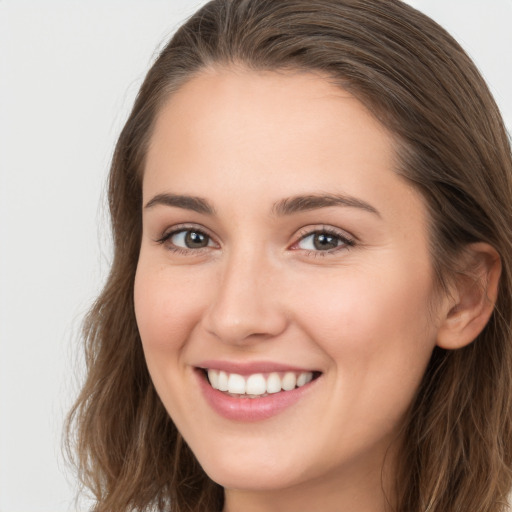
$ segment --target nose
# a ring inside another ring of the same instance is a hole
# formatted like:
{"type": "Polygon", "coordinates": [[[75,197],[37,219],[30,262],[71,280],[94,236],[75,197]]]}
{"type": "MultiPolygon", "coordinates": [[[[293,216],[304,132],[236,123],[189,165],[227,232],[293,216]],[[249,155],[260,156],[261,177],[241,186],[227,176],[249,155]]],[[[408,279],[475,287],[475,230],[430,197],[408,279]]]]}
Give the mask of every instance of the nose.
{"type": "Polygon", "coordinates": [[[225,343],[244,345],[276,337],[286,329],[287,323],[287,316],[282,303],[277,273],[261,253],[252,253],[245,251],[226,260],[219,271],[213,300],[203,316],[203,325],[208,332],[225,343]]]}

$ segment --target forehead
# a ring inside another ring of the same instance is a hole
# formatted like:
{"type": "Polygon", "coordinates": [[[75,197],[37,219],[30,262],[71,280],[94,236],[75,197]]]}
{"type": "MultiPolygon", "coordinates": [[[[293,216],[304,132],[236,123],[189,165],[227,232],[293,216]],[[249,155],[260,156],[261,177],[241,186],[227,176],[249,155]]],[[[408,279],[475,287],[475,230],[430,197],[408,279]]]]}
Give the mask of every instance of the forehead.
{"type": "Polygon", "coordinates": [[[315,142],[323,140],[327,143],[329,138],[348,139],[367,134],[368,140],[391,156],[390,134],[354,96],[329,81],[328,77],[317,73],[301,71],[253,71],[237,68],[206,69],[188,81],[168,99],[157,116],[150,149],[172,139],[195,144],[200,138],[204,144],[211,140],[218,144],[218,150],[226,144],[232,143],[249,145],[257,136],[273,135],[266,142],[267,147],[272,141],[294,145],[297,152],[304,136],[315,142]]]}
{"type": "Polygon", "coordinates": [[[391,204],[415,193],[394,171],[396,157],[393,137],[372,115],[360,101],[319,74],[307,72],[259,72],[224,68],[207,70],[194,77],[168,99],[157,117],[147,156],[143,185],[145,200],[151,195],[164,192],[175,192],[200,196],[217,195],[218,201],[230,203],[247,192],[244,205],[249,206],[251,200],[274,202],[284,197],[314,192],[346,193],[371,202],[386,200],[391,204]]]}

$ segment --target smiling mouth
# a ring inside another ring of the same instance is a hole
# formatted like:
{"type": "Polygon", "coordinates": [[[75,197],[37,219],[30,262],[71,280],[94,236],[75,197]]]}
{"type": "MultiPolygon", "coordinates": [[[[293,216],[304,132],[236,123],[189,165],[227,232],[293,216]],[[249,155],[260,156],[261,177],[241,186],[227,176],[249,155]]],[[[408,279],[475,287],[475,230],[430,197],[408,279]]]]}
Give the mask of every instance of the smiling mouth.
{"type": "Polygon", "coordinates": [[[212,388],[222,392],[229,396],[236,398],[246,398],[253,399],[266,397],[275,394],[290,391],[304,386],[319,377],[321,373],[316,371],[310,371],[298,372],[294,371],[262,373],[256,373],[248,375],[242,375],[215,369],[201,369],[207,380],[212,388]]]}

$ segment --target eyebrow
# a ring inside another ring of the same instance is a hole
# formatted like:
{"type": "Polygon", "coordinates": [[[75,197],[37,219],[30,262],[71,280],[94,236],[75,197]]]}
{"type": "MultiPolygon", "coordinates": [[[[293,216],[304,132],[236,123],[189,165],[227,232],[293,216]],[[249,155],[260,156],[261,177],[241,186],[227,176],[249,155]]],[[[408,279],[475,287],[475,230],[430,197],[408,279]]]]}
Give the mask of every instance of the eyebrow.
{"type": "Polygon", "coordinates": [[[165,193],[163,194],[159,194],[152,198],[145,206],[146,209],[159,205],[171,206],[194,211],[201,214],[211,215],[215,215],[215,210],[211,204],[205,199],[198,197],[183,195],[178,195],[165,193]]]}
{"type": "Polygon", "coordinates": [[[278,201],[272,208],[273,213],[279,216],[284,216],[293,214],[299,212],[335,206],[351,207],[361,209],[381,217],[379,211],[374,207],[368,203],[360,199],[351,196],[336,194],[314,194],[308,195],[295,196],[278,201]]]}
{"type": "MultiPolygon", "coordinates": [[[[381,216],[378,210],[368,203],[362,200],[351,196],[336,194],[311,194],[309,195],[301,195],[283,199],[274,204],[272,208],[272,214],[279,216],[287,216],[295,213],[312,210],[335,206],[358,208],[376,215],[381,216]]],[[[165,193],[154,196],[145,206],[146,210],[157,205],[176,207],[193,211],[201,214],[212,215],[216,213],[214,207],[204,198],[192,196],[165,193]]]]}

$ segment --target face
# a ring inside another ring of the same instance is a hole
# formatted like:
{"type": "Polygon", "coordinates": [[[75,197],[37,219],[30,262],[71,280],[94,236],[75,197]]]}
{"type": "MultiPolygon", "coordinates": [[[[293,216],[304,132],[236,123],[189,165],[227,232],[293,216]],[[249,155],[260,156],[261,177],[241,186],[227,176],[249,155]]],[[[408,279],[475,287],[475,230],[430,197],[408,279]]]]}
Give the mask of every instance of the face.
{"type": "Polygon", "coordinates": [[[210,477],[227,488],[254,491],[275,490],[366,475],[380,475],[383,458],[416,391],[436,341],[436,318],[431,306],[434,298],[433,275],[428,249],[427,216],[420,196],[396,174],[392,137],[355,98],[312,73],[261,73],[217,68],[193,78],[168,100],[158,117],[149,147],[143,181],[143,235],[135,285],[135,310],[146,359],[154,385],[172,419],[210,477]]]}

